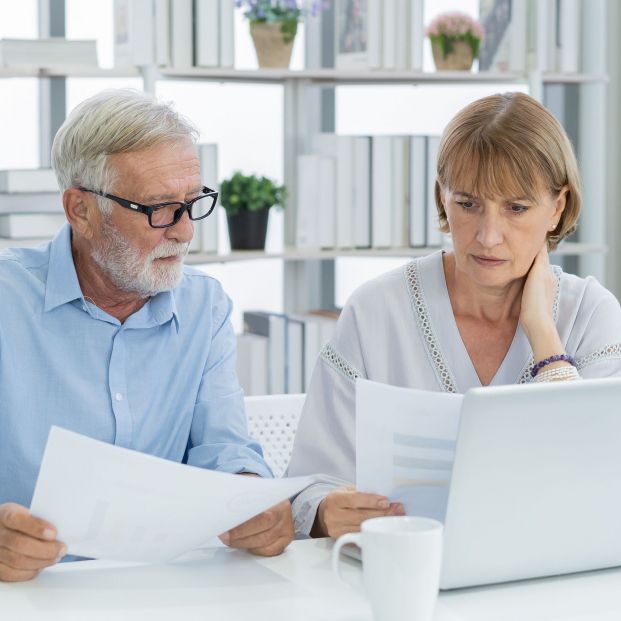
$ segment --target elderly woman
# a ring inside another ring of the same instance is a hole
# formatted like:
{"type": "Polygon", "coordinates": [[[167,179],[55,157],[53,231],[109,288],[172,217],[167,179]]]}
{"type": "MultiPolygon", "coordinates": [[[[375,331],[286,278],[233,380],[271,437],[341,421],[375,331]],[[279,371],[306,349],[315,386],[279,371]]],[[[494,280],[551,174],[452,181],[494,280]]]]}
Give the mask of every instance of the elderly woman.
{"type": "Polygon", "coordinates": [[[362,286],[352,296],[343,311],[334,339],[324,348],[313,375],[295,443],[289,475],[323,472],[336,478],[334,482],[312,485],[293,502],[297,531],[315,536],[334,536],[358,530],[361,522],[370,517],[404,512],[402,507],[381,496],[357,492],[346,486],[355,479],[355,379],[361,377],[399,386],[460,393],[480,386],[621,376],[621,310],[617,299],[591,276],[583,279],[550,266],[548,252],[574,230],[581,208],[580,185],[576,161],[569,139],[556,119],[539,102],[519,92],[481,98],[458,113],[445,129],[439,149],[435,192],[441,230],[452,235],[453,251],[435,253],[413,261],[362,286]]]}

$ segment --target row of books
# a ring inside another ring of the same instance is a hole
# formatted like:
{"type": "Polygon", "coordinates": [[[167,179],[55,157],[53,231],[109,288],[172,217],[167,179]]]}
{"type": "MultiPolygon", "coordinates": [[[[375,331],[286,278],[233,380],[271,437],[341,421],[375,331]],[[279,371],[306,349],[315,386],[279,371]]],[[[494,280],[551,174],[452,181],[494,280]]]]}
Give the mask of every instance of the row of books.
{"type": "Polygon", "coordinates": [[[318,355],[321,349],[333,336],[339,311],[315,311],[304,314],[288,314],[258,311],[246,311],[243,316],[244,324],[244,333],[238,335],[237,362],[237,372],[242,387],[246,395],[301,393],[307,390],[318,355]]]}
{"type": "Polygon", "coordinates": [[[423,71],[424,18],[424,0],[360,0],[357,4],[347,0],[336,0],[335,7],[336,40],[335,44],[337,69],[385,69],[423,71]]]}
{"type": "Polygon", "coordinates": [[[235,5],[233,0],[114,0],[114,46],[115,66],[143,66],[152,65],[184,69],[194,66],[203,67],[234,67],[234,11],[235,5]]]}
{"type": "Polygon", "coordinates": [[[485,30],[485,39],[480,48],[479,63],[479,71],[510,71],[523,73],[528,69],[537,68],[546,72],[576,73],[580,71],[580,55],[582,15],[584,0],[538,0],[534,3],[530,3],[526,0],[479,0],[480,20],[485,30]]]}
{"type": "Polygon", "coordinates": [[[537,5],[537,23],[542,25],[543,31],[538,35],[543,48],[540,60],[540,67],[543,71],[554,72],[578,72],[582,69],[580,65],[582,28],[582,12],[585,5],[583,0],[538,0],[537,5]]]}
{"type": "Polygon", "coordinates": [[[23,67],[27,68],[50,67],[62,65],[68,65],[76,67],[98,67],[96,40],[70,40],[60,37],[51,37],[36,39],[0,39],[0,67],[23,67]]]}
{"type": "Polygon", "coordinates": [[[439,143],[439,136],[348,136],[332,134],[318,134],[311,138],[311,153],[298,156],[297,175],[296,246],[304,249],[393,248],[437,246],[442,245],[434,194],[437,152],[439,143]]]}
{"type": "Polygon", "coordinates": [[[6,170],[0,171],[0,237],[18,240],[28,238],[51,238],[65,221],[62,205],[62,201],[55,175],[51,169],[24,169],[22,170],[6,170]]]}
{"type": "MultiPolygon", "coordinates": [[[[0,237],[18,240],[31,239],[48,239],[54,236],[65,220],[61,197],[53,169],[35,169],[7,170],[0,171],[0,237]]],[[[218,253],[218,229],[216,217],[209,218],[195,222],[193,239],[190,245],[190,252],[218,253]]],[[[202,182],[214,189],[218,189],[218,149],[216,144],[202,144],[198,146],[201,169],[202,182]]]]}

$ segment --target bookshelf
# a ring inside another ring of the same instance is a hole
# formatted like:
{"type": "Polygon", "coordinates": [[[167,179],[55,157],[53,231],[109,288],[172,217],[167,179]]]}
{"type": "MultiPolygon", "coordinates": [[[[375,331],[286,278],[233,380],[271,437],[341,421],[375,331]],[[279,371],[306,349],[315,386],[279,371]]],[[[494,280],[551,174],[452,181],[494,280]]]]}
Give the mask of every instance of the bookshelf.
{"type": "MultiPolygon", "coordinates": [[[[198,67],[185,69],[155,68],[155,79],[190,80],[204,80],[228,82],[283,84],[289,81],[307,81],[314,84],[356,85],[373,84],[415,85],[422,84],[492,84],[527,83],[525,75],[508,72],[490,72],[470,73],[445,71],[435,72],[389,71],[385,70],[367,71],[328,69],[305,70],[267,69],[207,69],[198,67]]],[[[64,65],[44,67],[0,67],[0,78],[123,78],[144,77],[144,68],[133,67],[111,68],[92,68],[77,66],[64,65]]],[[[544,84],[583,84],[606,83],[610,80],[606,75],[592,75],[581,73],[566,74],[558,73],[543,73],[541,79],[544,84]]]]}
{"type": "MultiPolygon", "coordinates": [[[[327,261],[342,258],[410,258],[424,256],[440,249],[435,247],[404,247],[406,248],[323,250],[316,251],[290,248],[280,252],[248,251],[232,251],[225,254],[216,254],[196,252],[191,253],[186,256],[185,263],[191,265],[199,265],[213,263],[225,263],[245,261],[271,260],[275,259],[291,262],[313,260],[327,261]]],[[[580,256],[592,254],[607,254],[608,250],[607,246],[575,242],[564,242],[552,253],[552,257],[575,256],[580,256]]],[[[45,243],[47,239],[35,238],[14,239],[0,238],[0,250],[13,246],[32,247],[45,243]]]]}
{"type": "MultiPolygon", "coordinates": [[[[601,111],[607,80],[601,60],[605,49],[606,4],[604,0],[596,0],[583,9],[584,39],[583,44],[584,72],[568,74],[540,72],[536,68],[527,74],[509,73],[422,72],[377,70],[367,71],[330,68],[334,60],[328,41],[332,38],[333,18],[330,11],[323,14],[321,28],[315,33],[318,38],[306,44],[321,47],[321,67],[298,70],[261,69],[253,70],[190,68],[174,69],[153,67],[100,69],[66,66],[20,68],[14,67],[0,68],[0,78],[37,77],[41,83],[41,165],[49,162],[49,147],[54,133],[64,118],[66,78],[142,77],[145,90],[152,92],[159,80],[232,82],[281,85],[284,104],[284,180],[290,192],[289,208],[285,212],[285,250],[279,253],[233,252],[224,256],[195,253],[188,255],[187,263],[200,264],[269,259],[280,259],[285,262],[284,311],[300,311],[333,305],[335,260],[341,257],[411,257],[423,255],[438,248],[412,248],[306,251],[292,248],[295,236],[296,170],[296,156],[308,148],[310,137],[315,133],[335,130],[335,87],[342,85],[422,85],[528,84],[531,94],[540,98],[563,122],[577,145],[584,177],[586,210],[582,223],[584,231],[579,241],[564,244],[555,255],[565,259],[567,268],[582,274],[593,273],[604,281],[603,263],[606,252],[605,236],[604,199],[597,187],[603,187],[603,166],[598,167],[604,157],[605,135],[599,123],[591,122],[601,111]]],[[[38,0],[40,9],[40,36],[64,36],[65,0],[38,0]]],[[[0,248],[15,244],[16,240],[0,240],[0,248]]],[[[42,240],[19,240],[19,244],[36,245],[42,240]]]]}

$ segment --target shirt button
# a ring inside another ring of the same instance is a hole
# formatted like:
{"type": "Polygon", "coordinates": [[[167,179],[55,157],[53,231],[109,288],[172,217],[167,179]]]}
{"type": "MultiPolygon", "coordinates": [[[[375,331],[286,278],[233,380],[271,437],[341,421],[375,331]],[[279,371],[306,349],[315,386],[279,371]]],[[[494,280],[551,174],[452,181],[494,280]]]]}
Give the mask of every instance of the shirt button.
{"type": "Polygon", "coordinates": [[[116,401],[122,401],[123,399],[123,395],[121,393],[117,392],[114,396],[116,401]]]}

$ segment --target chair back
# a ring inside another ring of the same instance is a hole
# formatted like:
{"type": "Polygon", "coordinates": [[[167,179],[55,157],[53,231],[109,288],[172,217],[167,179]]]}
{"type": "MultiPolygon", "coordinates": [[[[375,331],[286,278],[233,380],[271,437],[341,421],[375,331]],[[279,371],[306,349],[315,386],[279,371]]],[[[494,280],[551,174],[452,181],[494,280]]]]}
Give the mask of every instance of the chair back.
{"type": "Polygon", "coordinates": [[[251,437],[260,443],[263,449],[265,460],[272,469],[276,477],[281,477],[285,472],[290,460],[296,431],[305,397],[305,394],[285,394],[281,395],[251,396],[245,397],[245,406],[249,433],[251,437]]]}

